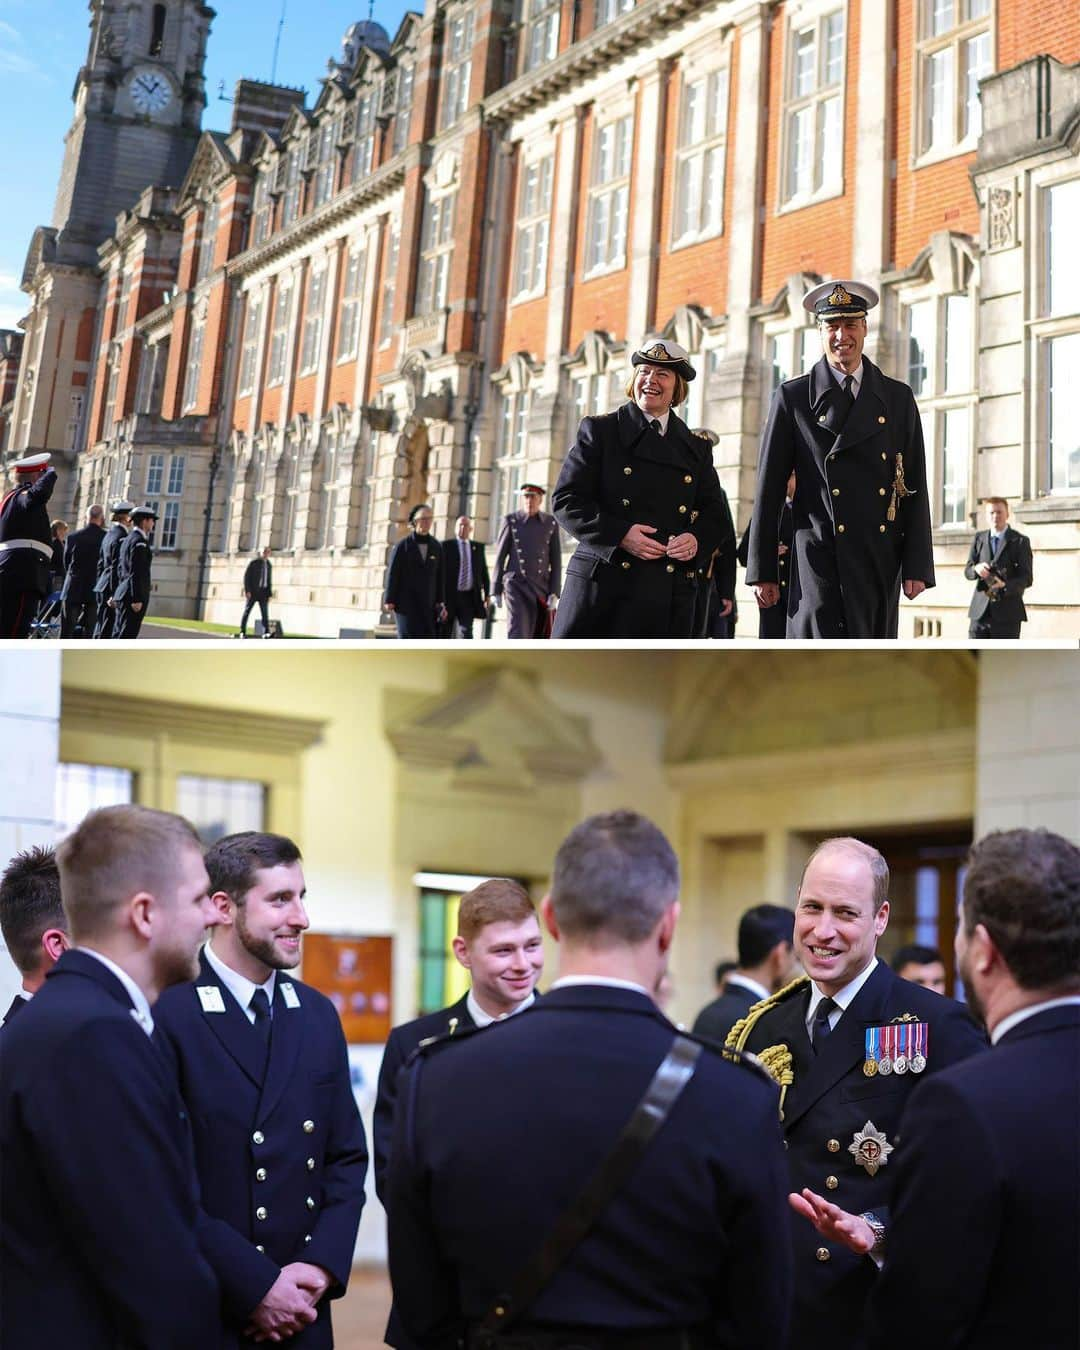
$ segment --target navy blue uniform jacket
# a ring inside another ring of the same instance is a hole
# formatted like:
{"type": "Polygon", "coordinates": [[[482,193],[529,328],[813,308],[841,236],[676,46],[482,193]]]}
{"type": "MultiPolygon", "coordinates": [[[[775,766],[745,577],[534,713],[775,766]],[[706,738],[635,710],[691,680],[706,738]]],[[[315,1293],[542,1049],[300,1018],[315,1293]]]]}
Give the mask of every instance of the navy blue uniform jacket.
{"type": "Polygon", "coordinates": [[[415,532],[411,532],[394,546],[389,563],[384,602],[393,604],[397,612],[408,619],[411,637],[436,637],[436,606],[442,601],[444,589],[442,552],[440,543],[428,534],[426,538],[427,553],[426,560],[422,557],[415,532]]]}
{"type": "Polygon", "coordinates": [[[989,620],[996,623],[1012,625],[1028,620],[1023,598],[1024,591],[1033,584],[1033,563],[1030,539],[1010,527],[1006,527],[996,558],[991,558],[989,530],[976,532],[965,568],[965,578],[977,582],[969,608],[969,616],[976,621],[989,620]],[[986,582],[976,574],[975,567],[981,561],[993,566],[1004,576],[1005,585],[992,600],[986,582]]]}
{"type": "Polygon", "coordinates": [[[930,513],[921,422],[911,388],[887,377],[864,356],[862,386],[854,404],[833,378],[823,356],[808,373],[782,383],[773,396],[760,453],[747,568],[747,584],[779,582],[777,526],[790,472],[797,474],[792,508],[794,547],[787,594],[788,638],[896,638],[901,579],[916,579],[935,585],[930,513]],[[902,454],[904,481],[912,495],[898,498],[895,519],[888,520],[898,454],[902,454]]]}
{"type": "MultiPolygon", "coordinates": [[[[986,1048],[985,1037],[961,1005],[898,977],[881,960],[815,1056],[804,1024],[809,1001],[809,981],[759,1018],[744,1047],[754,1052],[782,1043],[792,1051],[794,1079],[785,1096],[783,1121],[793,1192],[809,1187],[851,1213],[874,1212],[888,1227],[891,1190],[898,1160],[902,1156],[900,1118],[917,1083],[953,1063],[986,1048]],[[867,1077],[864,1073],[866,1027],[884,1025],[909,1013],[928,1024],[927,1064],[924,1073],[867,1077]],[[873,1176],[857,1162],[849,1147],[869,1121],[896,1149],[873,1176]]],[[[795,1263],[795,1298],[791,1345],[798,1350],[844,1350],[856,1343],[864,1303],[878,1270],[869,1256],[857,1256],[841,1244],[826,1242],[807,1220],[791,1212],[795,1263]]]]}
{"type": "Polygon", "coordinates": [[[103,605],[106,600],[114,595],[119,584],[119,571],[120,549],[128,534],[127,528],[117,521],[110,526],[103,539],[98,561],[97,578],[93,589],[99,598],[99,603],[103,605]]]}
{"type": "Polygon", "coordinates": [[[151,574],[153,551],[148,539],[139,528],[135,526],[120,546],[118,566],[118,586],[112,597],[118,602],[128,606],[137,603],[143,605],[143,618],[151,596],[151,574]]]}
{"type": "Polygon", "coordinates": [[[218,1285],[196,1239],[197,1190],[187,1118],[165,1062],[132,1015],[132,1002],[118,979],[94,957],[74,949],[63,954],[42,988],[0,1037],[3,1072],[0,1093],[0,1168],[3,1289],[0,1301],[0,1343],[12,1350],[77,1346],[79,1350],[185,1350],[222,1345],[218,1285]]]}
{"type": "Polygon", "coordinates": [[[672,411],[665,436],[656,434],[637,405],[629,401],[610,414],[584,418],[563,465],[551,501],[558,524],[580,542],[567,564],[562,600],[556,618],[553,637],[691,637],[698,570],[705,571],[716,548],[725,556],[734,549],[734,530],[725,496],[720,489],[709,441],[692,434],[672,411]],[[678,563],[664,557],[645,562],[618,547],[634,523],[655,526],[660,543],[687,531],[698,539],[698,552],[691,561],[678,563]]]}
{"type": "Polygon", "coordinates": [[[1063,1350],[1080,1345],[1080,1083],[1080,1006],[1066,1006],[1036,1014],[1013,1028],[984,1057],[958,1065],[928,1080],[913,1096],[903,1123],[905,1154],[896,1180],[893,1218],[884,1270],[869,1303],[869,1341],[874,1350],[905,1350],[911,1346],[957,1350],[1063,1350]]]}
{"type": "Polygon", "coordinates": [[[82,603],[94,590],[102,545],[106,535],[105,528],[92,522],[79,530],[71,532],[65,541],[64,552],[65,577],[63,587],[63,599],[71,606],[82,603]]]}
{"type": "Polygon", "coordinates": [[[733,1025],[743,1016],[758,999],[758,995],[744,985],[735,981],[728,983],[724,993],[701,1010],[693,1026],[693,1033],[722,1047],[733,1025]]]}
{"type": "Polygon", "coordinates": [[[286,1264],[301,1260],[325,1268],[333,1280],[320,1305],[318,1321],[284,1344],[316,1350],[333,1345],[328,1300],[345,1293],[364,1196],[367,1154],[363,1130],[352,1091],[344,1036],[334,1006],[319,992],[279,971],[276,981],[270,1054],[264,1077],[260,1070],[257,1036],[244,1011],[201,956],[199,980],[169,989],[157,1003],[155,1017],[191,1117],[203,1209],[220,1224],[206,1226],[203,1245],[227,1292],[230,1321],[241,1326],[286,1264]],[[196,990],[207,985],[219,991],[225,1012],[204,1012],[196,990]],[[300,1006],[290,1008],[285,1001],[282,984],[291,984],[300,1006]]]}
{"type": "MultiPolygon", "coordinates": [[[[464,1322],[479,1319],[509,1283],[609,1151],[674,1040],[675,1029],[643,992],[584,984],[554,989],[526,1014],[504,1020],[480,1033],[445,1039],[416,1054],[402,1076],[388,1183],[390,1267],[396,1305],[408,1332],[424,1350],[450,1350],[464,1322]]],[[[691,1080],[624,1186],[538,1297],[523,1322],[642,1330],[694,1326],[706,1328],[724,1350],[775,1350],[786,1332],[790,1286],[789,1226],[786,1220],[786,1175],[774,1087],[755,1071],[705,1051],[691,1080]]]]}

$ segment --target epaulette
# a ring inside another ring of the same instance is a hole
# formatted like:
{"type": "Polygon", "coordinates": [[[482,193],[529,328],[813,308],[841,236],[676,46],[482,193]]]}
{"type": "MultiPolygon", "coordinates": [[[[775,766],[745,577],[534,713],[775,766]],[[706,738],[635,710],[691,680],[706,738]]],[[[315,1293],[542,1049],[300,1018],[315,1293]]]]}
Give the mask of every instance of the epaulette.
{"type": "Polygon", "coordinates": [[[725,1053],[730,1050],[743,1051],[750,1032],[758,1020],[766,1013],[803,989],[809,982],[805,975],[801,975],[771,996],[752,1005],[745,1016],[737,1021],[730,1030],[724,1044],[725,1053]]]}
{"type": "Polygon", "coordinates": [[[793,1084],[793,1058],[789,1046],[781,1044],[766,1047],[756,1054],[746,1051],[744,1047],[753,1028],[764,1014],[800,992],[810,982],[805,975],[798,977],[771,996],[753,1005],[744,1017],[734,1024],[725,1041],[724,1056],[738,1063],[736,1057],[749,1058],[776,1083],[780,1086],[780,1119],[784,1120],[784,1104],[787,1088],[793,1084]]]}
{"type": "Polygon", "coordinates": [[[472,1025],[465,1026],[457,1025],[450,1030],[441,1034],[427,1037],[420,1041],[409,1057],[410,1061],[418,1055],[427,1053],[450,1044],[464,1041],[483,1028],[472,1025]]]}

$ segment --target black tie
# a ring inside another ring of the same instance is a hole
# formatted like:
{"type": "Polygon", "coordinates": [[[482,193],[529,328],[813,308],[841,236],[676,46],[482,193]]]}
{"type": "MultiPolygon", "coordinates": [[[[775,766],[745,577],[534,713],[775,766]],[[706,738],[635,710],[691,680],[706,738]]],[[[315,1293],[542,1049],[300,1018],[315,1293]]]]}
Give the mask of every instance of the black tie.
{"type": "Polygon", "coordinates": [[[855,401],[856,395],[854,387],[854,376],[850,374],[844,377],[843,385],[843,389],[848,396],[852,403],[855,401]]]}
{"type": "Polygon", "coordinates": [[[819,1051],[824,1041],[831,1032],[829,1017],[830,1013],[838,1006],[832,998],[825,996],[818,1005],[813,1021],[811,1033],[811,1042],[815,1052],[819,1051]]]}
{"type": "Polygon", "coordinates": [[[662,436],[663,434],[662,425],[659,419],[652,419],[650,423],[651,427],[656,434],[662,436]]]}
{"type": "Polygon", "coordinates": [[[991,535],[990,542],[990,550],[991,560],[995,560],[1000,540],[998,537],[991,535]]]}
{"type": "Polygon", "coordinates": [[[248,1006],[254,1014],[254,1032],[261,1042],[263,1053],[263,1067],[269,1052],[272,1023],[269,999],[266,990],[259,986],[253,993],[248,1006]]]}

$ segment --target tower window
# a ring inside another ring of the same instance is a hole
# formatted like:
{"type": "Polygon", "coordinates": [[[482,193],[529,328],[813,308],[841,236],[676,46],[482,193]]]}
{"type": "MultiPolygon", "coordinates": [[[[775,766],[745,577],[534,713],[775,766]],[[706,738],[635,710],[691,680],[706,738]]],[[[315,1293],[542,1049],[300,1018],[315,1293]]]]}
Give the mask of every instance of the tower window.
{"type": "Polygon", "coordinates": [[[166,4],[158,3],[153,6],[151,38],[149,48],[149,55],[156,57],[162,55],[166,15],[166,4]]]}

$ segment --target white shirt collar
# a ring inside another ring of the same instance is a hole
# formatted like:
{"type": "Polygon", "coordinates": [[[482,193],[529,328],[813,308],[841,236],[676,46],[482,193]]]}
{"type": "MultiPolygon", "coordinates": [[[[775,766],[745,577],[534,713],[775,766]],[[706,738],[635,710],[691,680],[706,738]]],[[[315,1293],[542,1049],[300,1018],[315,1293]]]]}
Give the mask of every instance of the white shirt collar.
{"type": "Polygon", "coordinates": [[[770,995],[768,989],[757,981],[746,975],[738,972],[734,972],[728,976],[728,984],[736,984],[743,987],[757,995],[759,999],[767,999],[770,995]]]}
{"type": "MultiPolygon", "coordinates": [[[[830,1030],[834,1029],[842,1014],[850,1005],[878,964],[878,960],[875,955],[861,973],[835,994],[831,996],[836,1006],[830,1013],[829,1018],[830,1030]]],[[[806,1020],[808,1030],[812,1025],[818,1005],[826,996],[812,980],[810,998],[806,1020]]]]}
{"type": "Polygon", "coordinates": [[[494,1017],[485,1011],[478,1003],[470,986],[466,1000],[467,1009],[473,1021],[477,1027],[485,1027],[497,1021],[502,1021],[527,1009],[535,1002],[535,992],[530,993],[528,998],[515,1006],[505,1014],[499,1017],[494,1017]]]}
{"type": "MultiPolygon", "coordinates": [[[[863,379],[864,369],[862,359],[855,371],[849,372],[853,377],[853,389],[857,397],[863,379]]],[[[836,383],[842,387],[847,373],[839,370],[827,361],[828,368],[836,383]]]]}
{"type": "Polygon", "coordinates": [[[266,991],[271,1008],[273,1004],[276,980],[276,970],[272,970],[269,976],[261,985],[253,982],[227,965],[213,952],[211,944],[207,942],[204,951],[208,964],[236,1000],[252,1024],[255,1019],[254,1014],[249,1005],[255,990],[261,987],[266,991]]]}
{"type": "Polygon", "coordinates": [[[644,994],[650,998],[654,996],[643,986],[637,983],[613,977],[606,977],[590,975],[571,976],[563,976],[556,980],[550,987],[552,991],[561,987],[568,987],[588,985],[625,989],[644,994]]]}
{"type": "Polygon", "coordinates": [[[82,946],[75,949],[93,957],[101,963],[120,981],[133,1003],[132,1016],[148,1036],[153,1034],[154,1023],[149,1002],[144,992],[129,974],[112,960],[93,948],[82,946]]]}
{"type": "Polygon", "coordinates": [[[1022,1008],[1008,1015],[997,1024],[990,1036],[991,1045],[995,1045],[1010,1030],[1031,1017],[1054,1008],[1068,1006],[1080,1006],[1080,996],[1065,996],[1022,1008]]]}

